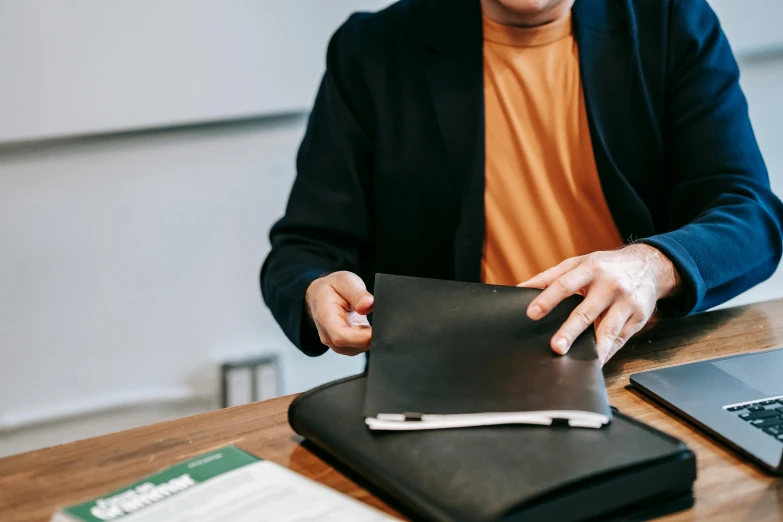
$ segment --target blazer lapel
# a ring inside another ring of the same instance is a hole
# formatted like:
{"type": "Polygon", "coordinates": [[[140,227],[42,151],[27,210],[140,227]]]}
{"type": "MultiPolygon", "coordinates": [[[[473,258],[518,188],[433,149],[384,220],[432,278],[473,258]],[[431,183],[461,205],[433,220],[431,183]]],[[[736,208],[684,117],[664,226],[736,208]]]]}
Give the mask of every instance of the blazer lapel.
{"type": "Polygon", "coordinates": [[[438,0],[433,8],[428,43],[426,74],[431,96],[453,180],[461,197],[459,222],[454,239],[455,280],[479,281],[484,236],[484,133],[483,62],[481,10],[479,0],[438,0]]]}
{"type": "Polygon", "coordinates": [[[653,222],[648,209],[624,174],[639,160],[629,146],[628,134],[634,127],[631,99],[633,82],[637,72],[635,60],[635,39],[629,32],[634,25],[626,17],[630,11],[625,12],[615,3],[602,0],[576,0],[573,10],[574,33],[579,51],[581,79],[584,93],[595,160],[605,197],[622,237],[627,241],[640,237],[645,237],[653,233],[653,222]]]}
{"type": "MultiPolygon", "coordinates": [[[[485,134],[481,6],[479,0],[436,0],[429,26],[426,74],[431,96],[453,180],[461,197],[459,222],[454,237],[455,280],[479,281],[484,238],[484,186],[485,134]]],[[[605,197],[622,237],[629,240],[654,234],[654,226],[648,209],[624,174],[625,169],[639,160],[628,146],[627,131],[633,128],[631,105],[632,85],[638,72],[635,66],[635,39],[629,32],[632,26],[619,2],[600,0],[576,0],[573,10],[575,36],[579,50],[581,75],[595,159],[605,197]]]]}

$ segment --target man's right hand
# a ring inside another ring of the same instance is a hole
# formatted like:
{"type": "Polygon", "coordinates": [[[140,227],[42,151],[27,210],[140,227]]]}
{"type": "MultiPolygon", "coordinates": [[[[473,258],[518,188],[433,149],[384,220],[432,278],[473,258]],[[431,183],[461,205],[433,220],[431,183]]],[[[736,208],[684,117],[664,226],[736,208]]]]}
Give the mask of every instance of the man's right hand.
{"type": "Polygon", "coordinates": [[[371,327],[366,316],[372,312],[374,299],[359,276],[351,272],[341,271],[314,280],[307,289],[305,299],[308,313],[316,327],[322,343],[337,353],[349,356],[354,356],[370,349],[371,327]]]}

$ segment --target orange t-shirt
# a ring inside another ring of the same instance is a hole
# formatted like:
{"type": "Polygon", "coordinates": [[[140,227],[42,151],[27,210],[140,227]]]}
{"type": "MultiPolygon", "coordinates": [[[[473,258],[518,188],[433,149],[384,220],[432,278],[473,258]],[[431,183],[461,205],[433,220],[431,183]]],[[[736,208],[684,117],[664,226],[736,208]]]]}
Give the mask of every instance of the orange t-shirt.
{"type": "Polygon", "coordinates": [[[604,198],[594,159],[579,69],[579,59],[570,17],[540,27],[526,28],[506,26],[484,19],[484,41],[485,151],[485,240],[481,274],[483,283],[515,285],[568,258],[621,246],[623,242],[604,198]]]}

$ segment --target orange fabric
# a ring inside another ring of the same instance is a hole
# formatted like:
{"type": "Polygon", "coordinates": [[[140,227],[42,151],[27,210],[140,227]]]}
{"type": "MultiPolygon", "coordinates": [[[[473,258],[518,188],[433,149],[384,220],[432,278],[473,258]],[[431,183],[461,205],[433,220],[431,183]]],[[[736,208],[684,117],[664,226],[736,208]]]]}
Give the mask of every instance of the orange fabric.
{"type": "Polygon", "coordinates": [[[486,235],[482,265],[482,281],[494,284],[515,285],[570,257],[620,247],[622,240],[604,198],[594,158],[579,70],[579,60],[570,17],[543,26],[531,28],[509,27],[484,19],[484,78],[486,143],[485,184],[485,205],[486,235]]]}

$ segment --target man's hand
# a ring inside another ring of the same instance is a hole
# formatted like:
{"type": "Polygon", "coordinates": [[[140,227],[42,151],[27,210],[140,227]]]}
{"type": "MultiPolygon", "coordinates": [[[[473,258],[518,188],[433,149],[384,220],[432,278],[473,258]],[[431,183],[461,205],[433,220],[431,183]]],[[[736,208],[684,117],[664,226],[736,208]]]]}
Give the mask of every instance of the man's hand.
{"type": "Polygon", "coordinates": [[[551,340],[551,347],[556,353],[563,354],[567,353],[575,339],[595,322],[600,363],[605,364],[623,345],[647,323],[655,309],[658,300],[673,295],[680,285],[680,277],[672,262],[656,248],[642,244],[636,244],[614,251],[603,251],[569,259],[519,285],[523,287],[545,289],[542,293],[532,301],[527,310],[527,315],[534,320],[541,319],[567,297],[579,293],[585,297],[551,340]]]}
{"type": "Polygon", "coordinates": [[[374,301],[373,296],[366,290],[366,286],[358,275],[342,270],[313,281],[307,289],[305,298],[307,310],[317,329],[321,342],[339,354],[353,356],[369,350],[371,337],[371,328],[366,316],[371,313],[374,301]]]}

